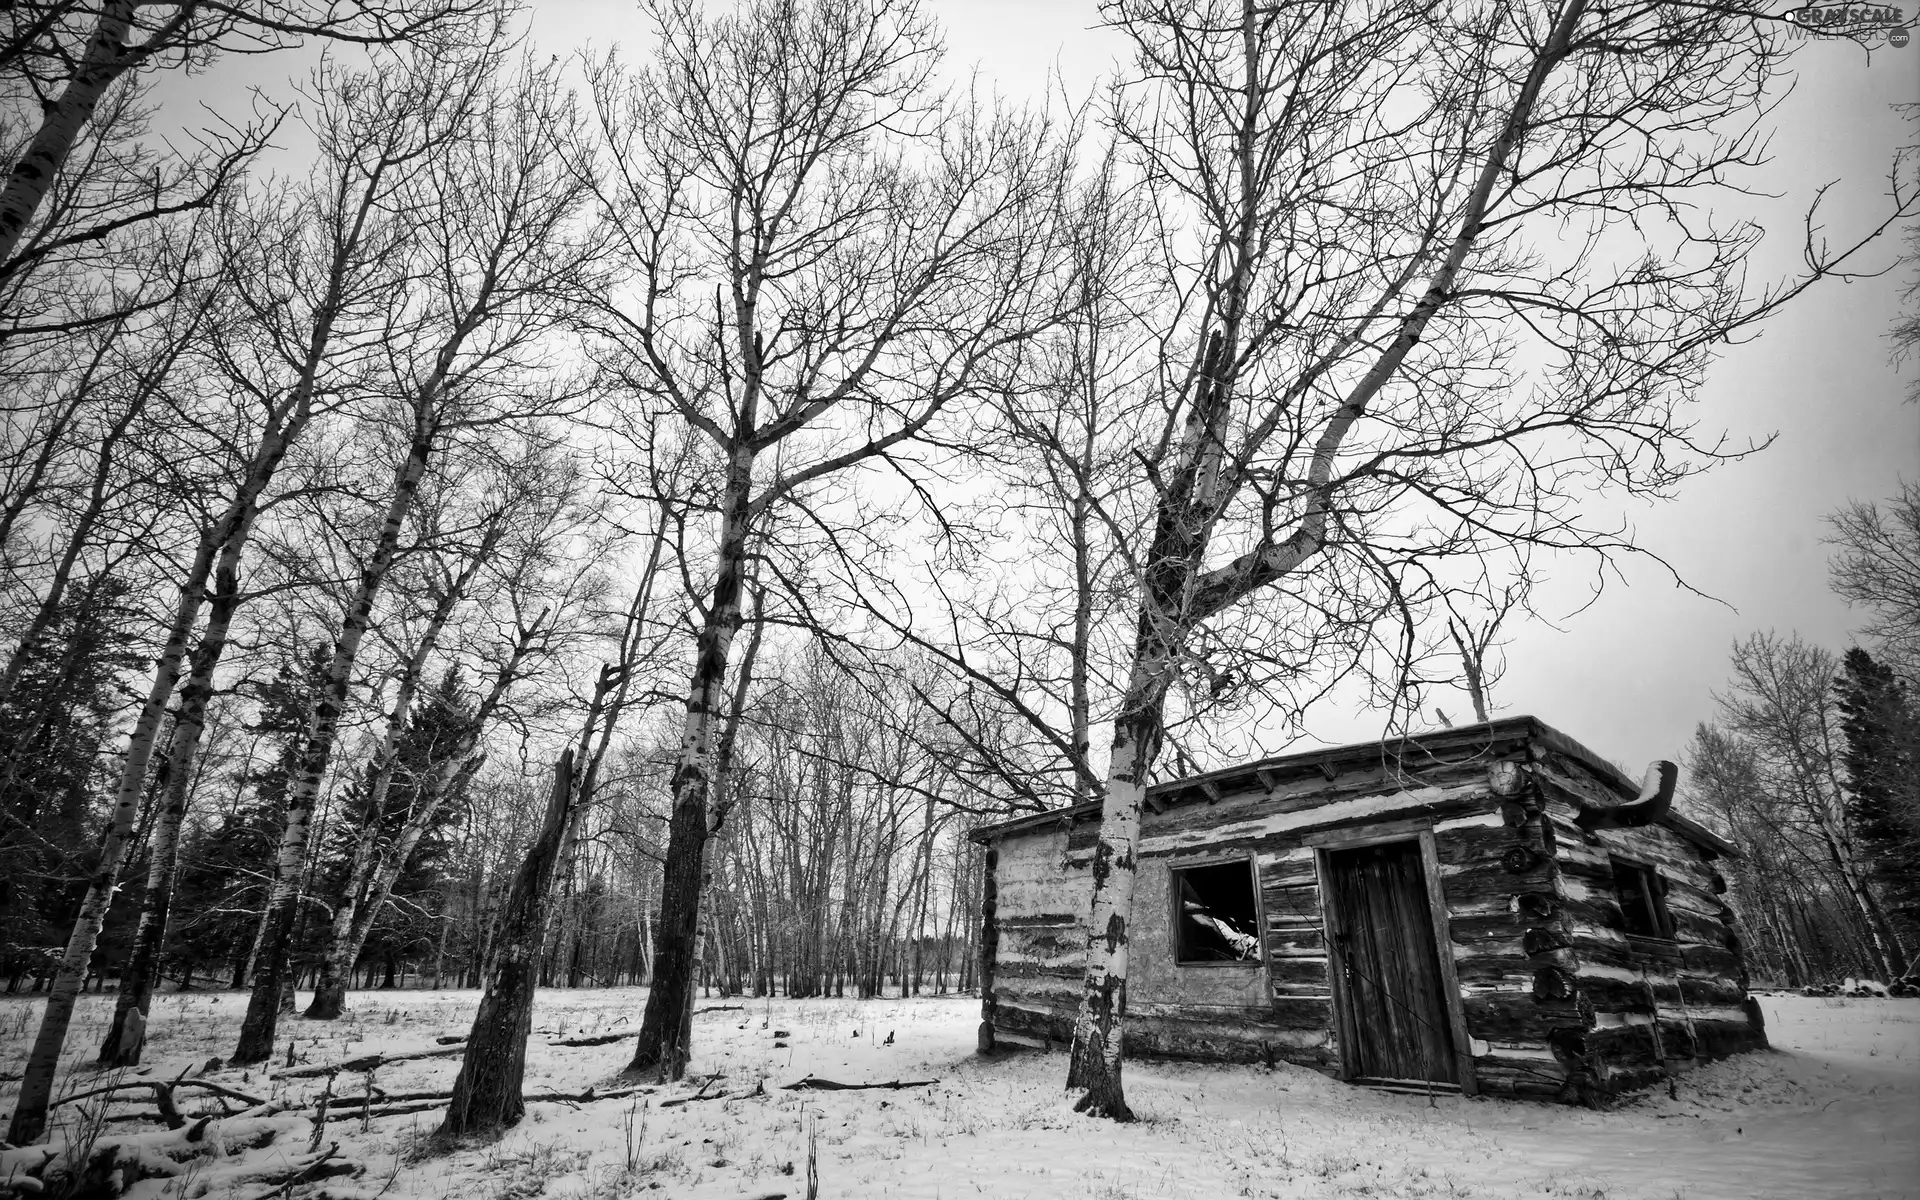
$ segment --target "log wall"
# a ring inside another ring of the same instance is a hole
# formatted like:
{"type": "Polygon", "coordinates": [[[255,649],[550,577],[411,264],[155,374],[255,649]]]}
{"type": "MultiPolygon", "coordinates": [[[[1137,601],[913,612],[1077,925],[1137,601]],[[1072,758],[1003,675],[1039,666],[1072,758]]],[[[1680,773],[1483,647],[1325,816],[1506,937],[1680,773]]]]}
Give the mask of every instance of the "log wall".
{"type": "MultiPolygon", "coordinates": [[[[1214,788],[1144,817],[1124,1032],[1129,1054],[1246,1062],[1285,1060],[1335,1073],[1341,1066],[1315,849],[1353,836],[1434,834],[1451,951],[1477,1089],[1496,1094],[1584,1099],[1649,1082],[1679,1063],[1765,1045],[1747,999],[1738,946],[1708,851],[1664,827],[1585,834],[1575,823],[1579,803],[1617,804],[1630,798],[1555,742],[1508,736],[1448,758],[1355,767],[1264,772],[1235,789],[1214,788]],[[1178,965],[1173,949],[1171,871],[1240,857],[1255,863],[1264,945],[1259,963],[1178,965]],[[1653,865],[1670,881],[1666,897],[1677,935],[1670,941],[1629,940],[1611,889],[1610,851],[1653,865]],[[1494,795],[1487,770],[1493,760],[1527,764],[1520,795],[1494,795]]],[[[1082,816],[997,835],[994,990],[982,1013],[1000,1040],[1040,1046],[1069,1043],[1083,983],[1094,817],[1082,816]]]]}
{"type": "MultiPolygon", "coordinates": [[[[1311,840],[1379,827],[1382,822],[1485,822],[1495,803],[1485,785],[1485,755],[1453,763],[1421,762],[1419,771],[1385,765],[1338,773],[1331,781],[1320,771],[1222,793],[1215,799],[1143,814],[1140,863],[1132,925],[1133,955],[1125,1012],[1125,1040],[1129,1054],[1225,1061],[1288,1061],[1334,1072],[1339,1063],[1322,907],[1311,840]],[[1264,935],[1263,960],[1256,964],[1178,965],[1173,950],[1171,871],[1239,858],[1255,862],[1264,935]]],[[[999,947],[990,1012],[997,1040],[1042,1046],[1069,1042],[1083,982],[1086,916],[1091,902],[1089,856],[1096,825],[1088,818],[999,837],[995,921],[999,947]]]]}
{"type": "Polygon", "coordinates": [[[1726,885],[1710,852],[1662,826],[1585,832],[1575,823],[1581,799],[1587,801],[1599,781],[1570,761],[1549,761],[1541,774],[1542,809],[1553,828],[1578,1006],[1585,1019],[1561,1031],[1559,1040],[1574,1071],[1587,1073],[1578,1083],[1612,1094],[1670,1077],[1696,1064],[1767,1045],[1757,1009],[1750,1001],[1735,917],[1722,896],[1726,885]],[[1653,868],[1664,885],[1663,899],[1673,931],[1671,940],[1631,936],[1614,890],[1611,856],[1615,854],[1653,868]]]}
{"type": "Polygon", "coordinates": [[[983,996],[983,1020],[991,1021],[995,1040],[1034,1045],[1068,1042],[1083,983],[1086,952],[1086,923],[1091,903],[1091,879],[1087,855],[1081,844],[1094,823],[1082,822],[1076,829],[1063,825],[999,839],[994,881],[996,953],[991,997],[983,996]]]}

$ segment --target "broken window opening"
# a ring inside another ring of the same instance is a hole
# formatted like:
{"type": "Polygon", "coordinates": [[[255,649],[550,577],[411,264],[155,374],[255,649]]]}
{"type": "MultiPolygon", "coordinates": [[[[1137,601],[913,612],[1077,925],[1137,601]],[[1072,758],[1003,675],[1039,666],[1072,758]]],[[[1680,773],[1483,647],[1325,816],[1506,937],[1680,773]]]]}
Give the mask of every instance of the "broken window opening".
{"type": "Polygon", "coordinates": [[[1645,865],[1615,858],[1611,862],[1615,896],[1623,914],[1625,932],[1631,936],[1671,940],[1673,935],[1671,920],[1664,899],[1665,886],[1655,870],[1645,865]]]}
{"type": "Polygon", "coordinates": [[[1172,880],[1175,903],[1175,937],[1176,961],[1181,964],[1258,962],[1260,949],[1257,897],[1251,860],[1237,861],[1173,870],[1172,880]]]}

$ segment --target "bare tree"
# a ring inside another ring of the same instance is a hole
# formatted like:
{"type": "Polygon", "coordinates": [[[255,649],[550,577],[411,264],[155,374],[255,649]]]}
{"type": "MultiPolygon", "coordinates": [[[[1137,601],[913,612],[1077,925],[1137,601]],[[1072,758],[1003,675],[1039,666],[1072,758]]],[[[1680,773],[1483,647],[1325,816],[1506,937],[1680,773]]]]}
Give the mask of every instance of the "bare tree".
{"type": "Polygon", "coordinates": [[[582,205],[582,189],[558,167],[554,138],[566,136],[573,114],[552,67],[501,73],[497,46],[474,51],[421,50],[409,61],[351,80],[352,116],[377,136],[420,139],[419,166],[400,194],[418,234],[406,249],[423,261],[408,279],[409,294],[390,301],[384,327],[377,332],[390,382],[380,389],[397,401],[379,417],[393,432],[394,476],[337,625],[333,653],[303,739],[305,744],[290,790],[262,954],[234,1061],[255,1062],[270,1055],[313,811],[352,689],[354,665],[395,560],[420,487],[437,453],[458,459],[460,438],[490,439],[499,425],[546,416],[572,403],[572,394],[543,369],[574,285],[591,276],[596,247],[571,224],[582,205]]]}
{"type": "Polygon", "coordinates": [[[1765,107],[1779,52],[1767,30],[1733,7],[1587,4],[1360,7],[1222,0],[1126,0],[1105,10],[1135,46],[1137,85],[1122,90],[1116,120],[1161,199],[1172,318],[1165,325],[1164,432],[1140,452],[1156,494],[1152,533],[1133,553],[1141,601],[1133,654],[1115,725],[1094,877],[1088,970],[1069,1077],[1083,1111],[1130,1118],[1121,1082],[1120,1007],[1126,983],[1140,808],[1162,741],[1167,698],[1196,637],[1266,593],[1277,639],[1303,668],[1312,654],[1357,654],[1374,617],[1393,612],[1392,582],[1414,557],[1480,556],[1517,544],[1608,552],[1631,547],[1619,531],[1582,524],[1575,491],[1595,484],[1660,495],[1726,451],[1693,435],[1684,409],[1720,342],[1834,268],[1845,254],[1813,243],[1803,278],[1748,296],[1740,269],[1759,231],[1696,220],[1688,199],[1724,185],[1760,155],[1752,111],[1765,107]],[[1617,229],[1637,229],[1625,253],[1617,229]]]}
{"type": "Polygon", "coordinates": [[[847,471],[899,452],[957,400],[979,388],[1012,346],[1033,331],[1051,256],[1044,225],[1058,170],[1034,122],[985,118],[932,92],[935,42],[914,2],[759,3],[711,20],[690,0],[662,0],[647,7],[657,31],[658,65],[636,77],[610,60],[590,69],[603,142],[583,171],[599,180],[604,218],[618,239],[637,305],[604,304],[600,324],[622,376],[638,392],[698,430],[711,444],[716,529],[672,786],[674,796],[651,989],[632,1066],[681,1072],[689,1047],[678,1036],[694,972],[715,738],[725,709],[729,656],[740,624],[748,550],[777,507],[847,471]]]}
{"type": "MultiPolygon", "coordinates": [[[[519,572],[503,565],[508,556],[547,558],[549,540],[560,544],[578,535],[572,493],[577,481],[553,457],[552,449],[536,441],[515,454],[510,447],[486,447],[493,460],[449,488],[444,478],[418,523],[423,544],[413,549],[414,571],[428,576],[417,588],[426,605],[399,661],[394,695],[359,794],[347,871],[331,904],[330,928],[307,1018],[334,1019],[343,1012],[347,977],[383,908],[390,889],[447,798],[449,789],[431,785],[409,790],[409,807],[394,830],[387,798],[402,767],[398,757],[419,688],[460,605],[478,588],[519,572]]],[[[471,719],[476,733],[491,721],[543,631],[540,622],[521,632],[471,719]]],[[[440,761],[428,768],[435,783],[462,770],[470,745],[441,748],[440,761]]]]}
{"type": "Polygon", "coordinates": [[[1151,215],[1110,148],[1069,193],[1057,232],[1070,304],[1060,323],[1024,345],[1022,367],[990,405],[976,406],[976,426],[934,478],[951,495],[936,495],[930,481],[935,552],[910,576],[902,571],[863,590],[864,609],[886,630],[942,665],[941,676],[910,683],[937,742],[956,754],[949,766],[1006,802],[1035,807],[1091,799],[1104,788],[1091,737],[1119,690],[1115,675],[1133,601],[1123,548],[1138,530],[1148,489],[1130,468],[1138,443],[1150,435],[1155,415],[1146,387],[1158,347],[1144,315],[1160,299],[1151,265],[1151,215]],[[996,482],[989,490],[967,485],[975,471],[996,482]]]}
{"type": "Polygon", "coordinates": [[[596,802],[600,776],[615,729],[632,695],[634,673],[647,663],[648,628],[663,562],[660,555],[666,523],[663,505],[661,523],[621,624],[613,659],[600,665],[573,745],[563,750],[556,764],[553,788],[537,835],[519,863],[495,937],[483,960],[484,990],[440,1132],[443,1138],[496,1130],[517,1123],[524,1113],[522,1085],[533,998],[550,917],[557,870],[574,853],[586,814],[596,802]]]}
{"type": "MultiPolygon", "coordinates": [[[[151,535],[153,526],[131,518],[135,510],[161,505],[168,473],[179,481],[185,470],[166,471],[150,453],[157,442],[164,442],[167,417],[149,411],[169,409],[168,394],[178,387],[182,355],[206,331],[216,289],[173,287],[173,302],[75,335],[85,346],[78,359],[48,372],[56,390],[34,416],[48,418],[23,439],[4,514],[0,514],[0,547],[9,543],[23,523],[49,528],[45,554],[33,554],[16,543],[5,556],[7,592],[21,623],[0,675],[0,704],[6,703],[68,597],[70,587],[88,574],[89,565],[116,545],[151,535]]],[[[32,741],[32,728],[1,733],[5,745],[24,745],[32,741]]],[[[195,273],[198,265],[177,260],[164,265],[169,274],[195,273]]]]}
{"type": "Polygon", "coordinates": [[[1776,831],[1795,847],[1824,859],[1836,893],[1853,909],[1850,925],[1867,952],[1871,969],[1883,979],[1900,976],[1907,954],[1878,894],[1850,817],[1842,773],[1841,716],[1833,688],[1839,664],[1831,654],[1798,640],[1759,633],[1735,645],[1732,657],[1733,677],[1728,693],[1717,696],[1727,731],[1745,740],[1755,776],[1764,787],[1751,801],[1756,808],[1767,804],[1776,831]]]}
{"type": "MultiPolygon", "coordinates": [[[[103,103],[113,106],[116,85],[122,85],[122,100],[132,93],[123,83],[143,69],[202,67],[221,52],[260,52],[294,45],[307,36],[374,46],[423,34],[487,8],[483,0],[450,0],[422,5],[371,0],[331,3],[183,0],[173,3],[108,0],[92,8],[55,0],[16,10],[10,36],[0,42],[0,86],[12,104],[38,109],[39,121],[19,143],[0,191],[0,285],[43,250],[47,230],[34,224],[50,194],[54,194],[103,103]]],[[[206,207],[218,187],[166,187],[132,192],[133,201],[106,221],[71,236],[96,241],[117,227],[160,219],[186,208],[206,207]]]]}
{"type": "MultiPolygon", "coordinates": [[[[10,1127],[11,1140],[28,1143],[42,1136],[57,1062],[71,1018],[73,1002],[84,980],[131,840],[161,722],[179,678],[216,569],[219,595],[195,665],[194,689],[183,708],[168,766],[184,787],[202,726],[205,702],[238,597],[237,565],[275,476],[289,448],[311,415],[314,393],[309,378],[242,416],[243,435],[230,450],[232,474],[216,491],[218,498],[194,532],[196,543],[177,586],[177,598],[163,628],[151,683],[137,712],[121,764],[107,826],[45,1010],[10,1127]]],[[[178,809],[171,799],[161,804],[162,852],[170,852],[171,830],[177,828],[178,809]]],[[[203,304],[191,326],[197,334],[205,314],[203,304]]],[[[163,355],[157,361],[171,367],[173,355],[163,355]]],[[[102,443],[103,463],[111,443],[102,443]]]]}
{"type": "Polygon", "coordinates": [[[1828,517],[1832,532],[1828,540],[1837,550],[1829,565],[1833,589],[1852,605],[1867,609],[1871,615],[1862,632],[1881,643],[1886,658],[1899,666],[1909,680],[1920,682],[1920,482],[1902,481],[1898,493],[1882,503],[1852,502],[1828,517]]]}

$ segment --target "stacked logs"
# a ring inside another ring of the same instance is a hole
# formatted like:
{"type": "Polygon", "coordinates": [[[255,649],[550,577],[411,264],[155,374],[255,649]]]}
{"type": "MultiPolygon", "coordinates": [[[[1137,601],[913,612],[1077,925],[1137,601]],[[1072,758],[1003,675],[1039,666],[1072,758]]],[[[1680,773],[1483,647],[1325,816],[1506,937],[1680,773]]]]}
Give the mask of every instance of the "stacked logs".
{"type": "Polygon", "coordinates": [[[1509,907],[1523,922],[1522,949],[1532,969],[1532,998],[1547,1019],[1563,1019],[1548,1030],[1546,1043],[1568,1074],[1557,1098],[1563,1101],[1594,1105],[1602,1094],[1606,1070],[1604,1062],[1592,1049],[1587,1033],[1594,1025],[1594,1009],[1576,983],[1577,960],[1573,948],[1573,932],[1560,900],[1551,889],[1551,873],[1542,871],[1554,861],[1558,843],[1537,780],[1523,768],[1501,809],[1502,820],[1514,836],[1501,858],[1504,869],[1516,877],[1509,907]]]}
{"type": "Polygon", "coordinates": [[[977,1034],[977,1052],[988,1055],[995,1049],[994,1026],[996,1014],[996,1000],[994,990],[994,972],[998,953],[999,931],[997,920],[997,870],[999,855],[997,847],[991,845],[985,850],[981,910],[981,929],[979,955],[979,970],[981,1001],[981,1020],[977,1034]]]}

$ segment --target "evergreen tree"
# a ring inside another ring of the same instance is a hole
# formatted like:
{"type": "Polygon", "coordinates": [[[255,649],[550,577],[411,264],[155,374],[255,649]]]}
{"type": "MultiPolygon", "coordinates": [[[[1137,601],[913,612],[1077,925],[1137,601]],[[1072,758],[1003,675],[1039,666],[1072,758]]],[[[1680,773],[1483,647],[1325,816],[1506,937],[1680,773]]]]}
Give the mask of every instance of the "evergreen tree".
{"type": "Polygon", "coordinates": [[[173,968],[194,970],[228,964],[234,987],[243,987],[271,877],[288,784],[300,749],[300,739],[318,675],[325,665],[325,646],[309,651],[303,663],[282,663],[271,679],[247,687],[259,707],[249,730],[272,746],[272,759],[264,768],[243,771],[235,783],[238,795],[227,811],[188,834],[183,843],[175,903],[177,916],[167,944],[167,959],[173,968]]]}
{"type": "MultiPolygon", "coordinates": [[[[424,793],[441,763],[461,746],[472,728],[473,702],[456,667],[448,669],[434,689],[417,701],[396,748],[393,777],[377,815],[365,812],[372,763],[345,797],[346,819],[337,823],[326,863],[326,894],[339,895],[346,883],[354,833],[369,818],[377,825],[382,847],[398,839],[411,814],[429,799],[424,793]]],[[[447,868],[454,849],[453,838],[463,817],[463,805],[441,804],[394,884],[389,903],[375,919],[362,950],[363,960],[387,964],[391,976],[400,962],[430,951],[442,900],[448,889],[447,868]]],[[[364,895],[355,898],[362,906],[372,899],[364,895]]]]}
{"type": "Polygon", "coordinates": [[[7,731],[5,762],[0,767],[0,970],[11,990],[57,958],[86,885],[102,819],[101,753],[122,702],[122,683],[144,667],[126,601],[129,587],[111,576],[100,576],[70,594],[37,644],[27,648],[27,663],[18,684],[0,711],[0,730],[7,731]]]}
{"type": "Polygon", "coordinates": [[[1847,651],[1835,684],[1843,738],[1842,766],[1853,830],[1867,852],[1875,882],[1903,944],[1910,950],[1920,943],[1920,776],[1920,719],[1904,684],[1890,668],[1857,646],[1847,651]]]}

